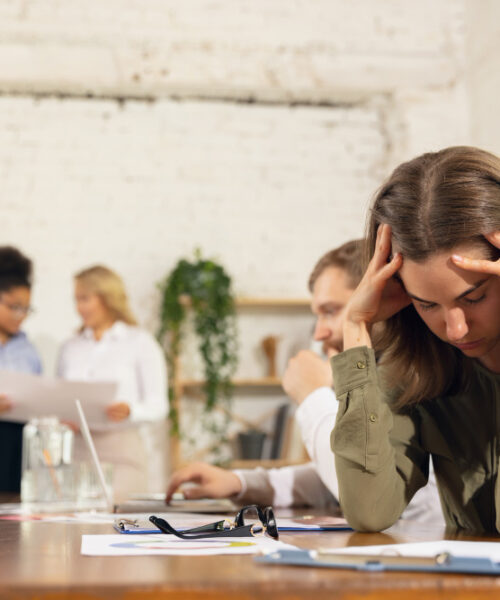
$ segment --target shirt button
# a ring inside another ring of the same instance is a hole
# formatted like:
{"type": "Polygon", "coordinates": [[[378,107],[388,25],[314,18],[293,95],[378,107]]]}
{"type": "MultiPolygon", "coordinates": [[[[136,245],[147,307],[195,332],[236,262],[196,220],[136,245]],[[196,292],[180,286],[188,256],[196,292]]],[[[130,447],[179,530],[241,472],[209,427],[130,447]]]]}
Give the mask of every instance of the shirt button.
{"type": "Polygon", "coordinates": [[[372,414],[369,415],[369,420],[372,422],[376,422],[377,420],[377,415],[372,413],[372,414]]]}
{"type": "Polygon", "coordinates": [[[362,369],[366,368],[366,363],[362,361],[358,361],[356,365],[358,369],[362,369]]]}

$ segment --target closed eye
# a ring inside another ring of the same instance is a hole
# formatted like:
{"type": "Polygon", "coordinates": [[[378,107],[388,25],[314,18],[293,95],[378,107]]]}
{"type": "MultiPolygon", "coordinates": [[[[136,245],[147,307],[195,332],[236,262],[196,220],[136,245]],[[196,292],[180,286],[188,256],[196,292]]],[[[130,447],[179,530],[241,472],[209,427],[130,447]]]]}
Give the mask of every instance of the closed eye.
{"type": "Polygon", "coordinates": [[[430,304],[428,304],[418,303],[419,308],[424,311],[433,309],[434,308],[438,305],[434,303],[430,304]]]}
{"type": "Polygon", "coordinates": [[[486,298],[486,294],[484,293],[478,298],[473,299],[471,298],[463,298],[464,302],[468,303],[469,304],[475,304],[480,302],[486,298]]]}

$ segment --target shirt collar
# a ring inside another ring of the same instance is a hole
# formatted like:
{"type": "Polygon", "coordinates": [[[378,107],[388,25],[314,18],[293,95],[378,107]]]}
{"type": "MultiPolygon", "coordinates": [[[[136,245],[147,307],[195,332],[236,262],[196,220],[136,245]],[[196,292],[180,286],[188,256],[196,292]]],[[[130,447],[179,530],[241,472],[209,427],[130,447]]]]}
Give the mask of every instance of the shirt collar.
{"type": "MultiPolygon", "coordinates": [[[[120,320],[118,320],[108,329],[104,332],[100,341],[107,339],[122,339],[125,337],[127,330],[127,324],[120,320]]],[[[87,327],[82,332],[82,336],[88,339],[96,341],[94,337],[93,330],[87,327]]]]}
{"type": "Polygon", "coordinates": [[[5,343],[1,344],[0,345],[4,347],[10,344],[20,341],[22,341],[27,338],[26,334],[22,331],[18,331],[18,332],[9,337],[5,343]]]}
{"type": "Polygon", "coordinates": [[[18,331],[18,332],[11,336],[10,339],[11,340],[26,338],[27,338],[27,335],[22,331],[18,331]]]}

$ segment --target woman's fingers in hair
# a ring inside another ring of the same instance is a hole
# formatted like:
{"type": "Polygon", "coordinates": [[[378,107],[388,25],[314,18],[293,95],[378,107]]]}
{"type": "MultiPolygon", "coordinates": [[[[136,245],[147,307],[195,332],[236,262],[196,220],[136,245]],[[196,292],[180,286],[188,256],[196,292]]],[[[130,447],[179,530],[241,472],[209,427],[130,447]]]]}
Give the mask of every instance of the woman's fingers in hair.
{"type": "Polygon", "coordinates": [[[486,238],[491,244],[500,249],[500,230],[498,230],[485,235],[486,238]]]}
{"type": "Polygon", "coordinates": [[[456,265],[465,270],[489,274],[500,276],[500,259],[496,261],[483,260],[479,259],[473,259],[462,256],[461,255],[453,254],[452,259],[456,265]]]}
{"type": "Polygon", "coordinates": [[[401,267],[403,263],[403,258],[400,252],[395,253],[390,262],[384,264],[378,271],[376,275],[376,278],[382,281],[386,281],[393,277],[396,273],[401,267]]]}
{"type": "Polygon", "coordinates": [[[385,223],[378,225],[375,249],[372,261],[373,268],[378,271],[380,269],[386,264],[391,252],[391,227],[385,223]]]}
{"type": "MultiPolygon", "coordinates": [[[[453,254],[452,259],[455,264],[461,268],[472,271],[496,275],[500,275],[500,260],[494,261],[477,259],[473,259],[457,254],[453,254]]],[[[493,246],[500,249],[500,231],[494,231],[484,236],[493,246]]]]}
{"type": "MultiPolygon", "coordinates": [[[[461,268],[466,270],[496,275],[500,276],[500,259],[496,261],[477,259],[473,259],[457,254],[453,254],[452,259],[455,264],[461,268]]],[[[484,236],[488,241],[490,243],[497,248],[500,249],[500,231],[494,231],[484,236]]]]}

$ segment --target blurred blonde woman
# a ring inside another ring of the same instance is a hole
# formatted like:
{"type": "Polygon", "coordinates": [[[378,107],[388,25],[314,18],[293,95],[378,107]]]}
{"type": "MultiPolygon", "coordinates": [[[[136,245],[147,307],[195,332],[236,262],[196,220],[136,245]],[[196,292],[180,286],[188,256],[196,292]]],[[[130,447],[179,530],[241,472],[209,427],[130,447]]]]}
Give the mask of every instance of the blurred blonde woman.
{"type": "MultiPolygon", "coordinates": [[[[76,308],[82,320],[82,325],[77,334],[62,345],[59,357],[57,371],[60,377],[71,380],[88,381],[112,381],[117,383],[116,400],[106,408],[106,415],[110,423],[92,431],[100,459],[113,465],[113,486],[116,497],[122,498],[134,492],[142,492],[160,489],[165,472],[164,465],[159,463],[165,455],[161,440],[166,430],[165,421],[167,410],[167,379],[165,361],[160,347],[151,334],[137,326],[137,322],[130,309],[124,285],[121,279],[115,272],[104,266],[93,266],[75,274],[75,296],[76,308]],[[154,448],[155,442],[161,446],[154,448]]],[[[81,438],[77,436],[76,459],[87,460],[86,449],[81,438]]]]}

